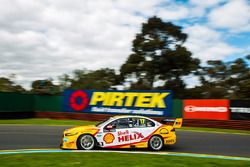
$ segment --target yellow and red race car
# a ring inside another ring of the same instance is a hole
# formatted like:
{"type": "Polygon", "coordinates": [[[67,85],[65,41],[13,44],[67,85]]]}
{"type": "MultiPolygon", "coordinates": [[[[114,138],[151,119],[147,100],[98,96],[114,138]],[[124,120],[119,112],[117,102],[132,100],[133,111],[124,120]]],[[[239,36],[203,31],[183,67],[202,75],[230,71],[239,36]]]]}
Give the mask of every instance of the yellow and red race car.
{"type": "Polygon", "coordinates": [[[176,143],[176,139],[175,128],[180,128],[182,124],[182,119],[180,118],[175,119],[171,120],[166,120],[161,123],[152,119],[146,117],[140,116],[115,116],[108,119],[95,125],[83,126],[76,127],[64,130],[63,137],[61,147],[63,149],[77,149],[90,150],[96,147],[109,148],[149,148],[152,150],[161,150],[164,145],[172,145],[176,143]],[[165,123],[170,121],[174,122],[170,125],[165,123]]]}

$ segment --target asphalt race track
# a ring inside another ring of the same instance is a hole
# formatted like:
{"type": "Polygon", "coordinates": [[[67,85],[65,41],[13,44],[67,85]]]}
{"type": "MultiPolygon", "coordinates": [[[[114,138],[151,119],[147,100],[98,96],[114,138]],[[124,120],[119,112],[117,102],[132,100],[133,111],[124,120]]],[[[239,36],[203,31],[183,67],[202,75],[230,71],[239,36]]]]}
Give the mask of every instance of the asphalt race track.
{"type": "MultiPolygon", "coordinates": [[[[162,151],[175,152],[196,153],[207,154],[211,154],[231,156],[235,156],[250,157],[250,135],[231,134],[215,133],[196,132],[186,131],[177,131],[177,141],[176,145],[167,147],[162,151]]],[[[0,125],[0,150],[28,149],[53,148],[59,148],[63,130],[71,126],[36,126],[14,125],[0,125]]]]}

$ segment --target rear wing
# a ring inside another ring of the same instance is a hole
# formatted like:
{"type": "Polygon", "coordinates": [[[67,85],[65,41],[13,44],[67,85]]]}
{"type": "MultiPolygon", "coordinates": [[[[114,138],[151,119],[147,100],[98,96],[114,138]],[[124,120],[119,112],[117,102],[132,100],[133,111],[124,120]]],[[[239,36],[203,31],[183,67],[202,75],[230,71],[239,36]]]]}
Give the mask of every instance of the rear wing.
{"type": "Polygon", "coordinates": [[[164,124],[172,125],[174,129],[175,128],[181,128],[182,124],[182,118],[177,118],[175,119],[165,119],[161,120],[161,123],[164,124]]]}

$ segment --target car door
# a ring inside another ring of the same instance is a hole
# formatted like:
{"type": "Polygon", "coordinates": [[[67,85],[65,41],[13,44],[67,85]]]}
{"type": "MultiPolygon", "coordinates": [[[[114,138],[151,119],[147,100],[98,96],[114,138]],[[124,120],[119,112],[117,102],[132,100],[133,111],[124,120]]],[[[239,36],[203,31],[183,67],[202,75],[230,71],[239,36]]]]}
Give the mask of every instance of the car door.
{"type": "Polygon", "coordinates": [[[131,144],[140,142],[147,138],[149,136],[158,128],[154,122],[146,118],[142,117],[131,117],[129,121],[133,123],[133,125],[131,129],[130,127],[130,132],[134,137],[133,143],[132,141],[131,144]]]}
{"type": "Polygon", "coordinates": [[[118,148],[121,146],[125,146],[130,144],[130,140],[131,138],[129,136],[131,132],[130,133],[130,128],[128,118],[119,118],[109,123],[103,127],[102,140],[102,147],[107,147],[118,148]]]}

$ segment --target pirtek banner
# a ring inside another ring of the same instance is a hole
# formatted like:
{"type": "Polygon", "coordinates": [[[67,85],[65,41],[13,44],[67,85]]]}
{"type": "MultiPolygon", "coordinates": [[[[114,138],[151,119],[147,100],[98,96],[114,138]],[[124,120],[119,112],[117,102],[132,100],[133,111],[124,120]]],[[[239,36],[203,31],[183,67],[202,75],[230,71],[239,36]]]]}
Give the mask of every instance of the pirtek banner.
{"type": "Polygon", "coordinates": [[[231,119],[250,120],[250,100],[231,100],[230,102],[231,118],[231,119]]]}
{"type": "Polygon", "coordinates": [[[171,91],[163,90],[165,91],[125,91],[103,90],[99,91],[85,90],[66,90],[64,93],[64,111],[78,112],[91,113],[119,114],[137,114],[141,115],[164,116],[171,116],[172,95],[171,91]]]}
{"type": "Polygon", "coordinates": [[[229,100],[214,100],[210,99],[206,100],[205,99],[203,100],[184,100],[183,104],[183,108],[184,118],[187,119],[203,119],[222,120],[228,120],[229,118],[229,100]]]}

